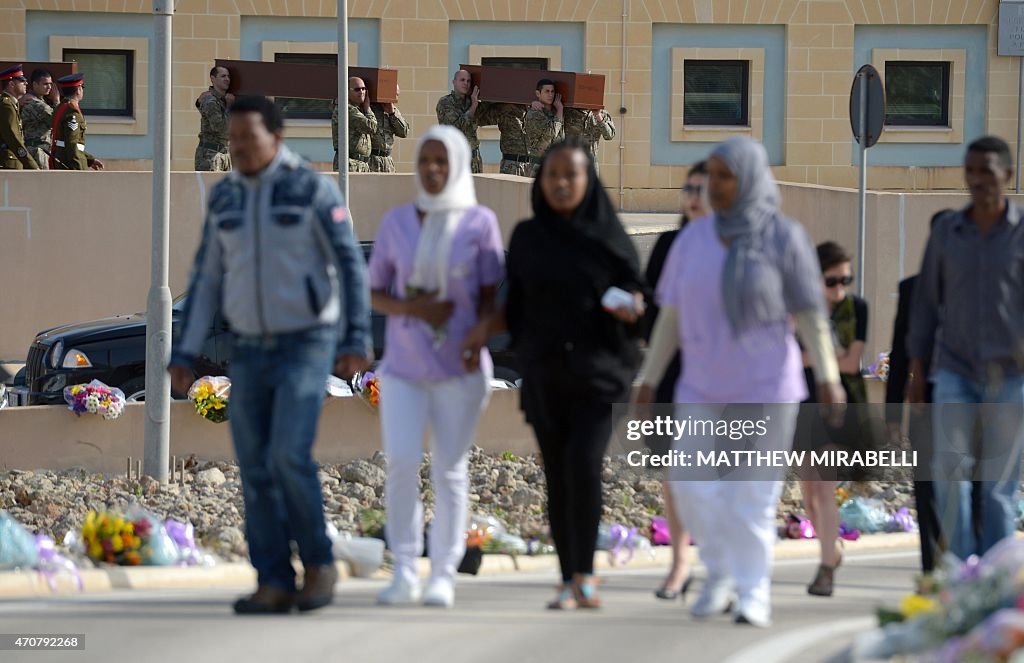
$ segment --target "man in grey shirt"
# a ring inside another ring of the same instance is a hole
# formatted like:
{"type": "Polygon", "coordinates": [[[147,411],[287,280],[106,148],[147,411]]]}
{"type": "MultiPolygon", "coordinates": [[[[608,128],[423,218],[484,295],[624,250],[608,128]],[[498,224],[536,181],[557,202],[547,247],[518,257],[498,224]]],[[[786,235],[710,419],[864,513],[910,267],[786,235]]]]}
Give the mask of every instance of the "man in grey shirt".
{"type": "Polygon", "coordinates": [[[965,179],[972,203],[964,209],[943,214],[933,226],[915,289],[908,342],[911,378],[907,388],[908,401],[924,403],[925,366],[931,361],[933,392],[934,459],[932,467],[939,517],[949,550],[964,560],[972,554],[981,555],[1004,538],[1015,534],[1024,416],[1024,228],[1021,210],[1004,195],[1013,175],[1012,156],[1005,141],[989,135],[970,144],[965,159],[965,179]],[[981,479],[981,538],[972,529],[971,478],[981,479]],[[972,444],[976,424],[981,424],[980,446],[972,444]]]}

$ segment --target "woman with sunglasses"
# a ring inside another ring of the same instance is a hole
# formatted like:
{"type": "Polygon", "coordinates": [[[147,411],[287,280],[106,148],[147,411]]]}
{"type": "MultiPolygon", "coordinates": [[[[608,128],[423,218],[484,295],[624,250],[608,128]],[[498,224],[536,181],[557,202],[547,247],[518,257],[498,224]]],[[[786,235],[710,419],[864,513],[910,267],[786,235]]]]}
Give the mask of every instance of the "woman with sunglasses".
{"type": "MultiPolygon", "coordinates": [[[[707,171],[706,162],[702,160],[691,167],[682,190],[682,211],[679,228],[660,234],[651,252],[645,273],[648,284],[654,287],[658,283],[671,247],[677,237],[689,222],[706,216],[711,212],[707,195],[707,171]]],[[[659,599],[674,600],[681,597],[684,601],[692,579],[690,565],[687,557],[690,535],[675,506],[671,491],[671,480],[662,480],[666,520],[671,538],[672,562],[668,574],[654,595],[659,599]]],[[[681,354],[676,352],[655,392],[655,403],[672,403],[675,386],[681,371],[681,354]]],[[[652,303],[645,314],[648,342],[658,314],[659,307],[652,303]]],[[[656,453],[665,453],[671,446],[672,439],[666,437],[658,439],[649,439],[648,443],[656,453]]]]}
{"type": "MultiPolygon", "coordinates": [[[[867,402],[866,387],[861,371],[861,361],[865,346],[868,321],[868,307],[864,300],[848,291],[854,280],[851,267],[851,258],[841,246],[829,240],[816,247],[837,347],[837,360],[842,384],[849,404],[863,404],[867,402]]],[[[808,466],[799,469],[804,506],[815,529],[821,550],[821,561],[815,577],[807,589],[809,595],[832,596],[835,569],[841,564],[842,556],[838,537],[839,517],[835,496],[836,481],[834,476],[824,477],[808,466]]],[[[862,435],[868,430],[858,424],[859,413],[853,408],[848,409],[841,428],[822,428],[819,417],[814,409],[804,408],[798,426],[797,447],[818,451],[840,447],[863,448],[862,435]]],[[[805,358],[805,374],[811,396],[807,402],[813,402],[816,391],[814,375],[805,358]]]]}

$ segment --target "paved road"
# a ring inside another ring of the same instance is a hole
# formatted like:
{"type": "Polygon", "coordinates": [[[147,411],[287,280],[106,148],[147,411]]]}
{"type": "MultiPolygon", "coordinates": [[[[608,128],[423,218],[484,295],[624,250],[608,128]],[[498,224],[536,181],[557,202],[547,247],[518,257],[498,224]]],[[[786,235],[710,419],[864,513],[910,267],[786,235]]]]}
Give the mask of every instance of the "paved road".
{"type": "Polygon", "coordinates": [[[150,663],[173,663],[293,661],[500,663],[679,661],[694,662],[761,663],[822,661],[843,648],[855,633],[871,626],[873,609],[881,602],[894,603],[909,589],[917,561],[916,553],[899,551],[881,554],[849,554],[840,572],[838,593],[830,600],[806,596],[803,589],[815,570],[815,559],[781,560],[775,570],[775,625],[770,631],[735,625],[725,617],[704,622],[691,621],[681,604],[656,600],[651,593],[661,576],[657,571],[618,571],[605,574],[606,609],[596,613],[551,613],[541,608],[553,593],[550,575],[524,574],[471,578],[460,581],[457,605],[452,611],[416,607],[392,609],[373,606],[373,598],[384,582],[355,580],[339,584],[335,605],[310,615],[238,618],[230,614],[229,604],[237,592],[215,591],[131,592],[0,603],[0,633],[85,633],[86,652],[0,652],[0,661],[16,663],[143,661],[150,663]]]}

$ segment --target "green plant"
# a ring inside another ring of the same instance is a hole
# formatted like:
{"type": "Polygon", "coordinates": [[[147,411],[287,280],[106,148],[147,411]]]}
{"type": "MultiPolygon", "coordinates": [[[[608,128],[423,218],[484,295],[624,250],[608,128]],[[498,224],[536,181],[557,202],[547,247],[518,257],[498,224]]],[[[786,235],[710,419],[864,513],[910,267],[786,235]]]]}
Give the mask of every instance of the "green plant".
{"type": "Polygon", "coordinates": [[[622,503],[623,507],[630,508],[633,504],[633,497],[628,494],[623,492],[622,499],[622,503]]]}
{"type": "Polygon", "coordinates": [[[507,450],[501,453],[500,459],[504,461],[514,462],[518,459],[515,454],[509,450],[507,450]]]}
{"type": "Polygon", "coordinates": [[[360,511],[358,518],[360,530],[364,536],[374,537],[380,535],[383,531],[386,520],[386,515],[382,509],[366,508],[360,511]]]}

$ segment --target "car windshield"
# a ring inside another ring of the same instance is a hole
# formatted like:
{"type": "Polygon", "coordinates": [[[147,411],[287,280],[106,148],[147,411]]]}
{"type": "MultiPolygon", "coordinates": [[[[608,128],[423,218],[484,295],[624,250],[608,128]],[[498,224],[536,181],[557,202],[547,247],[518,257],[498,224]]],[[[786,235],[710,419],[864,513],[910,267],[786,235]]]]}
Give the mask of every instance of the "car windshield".
{"type": "Polygon", "coordinates": [[[186,297],[187,293],[183,293],[175,298],[172,303],[172,310],[179,312],[183,312],[185,307],[186,297]]]}

